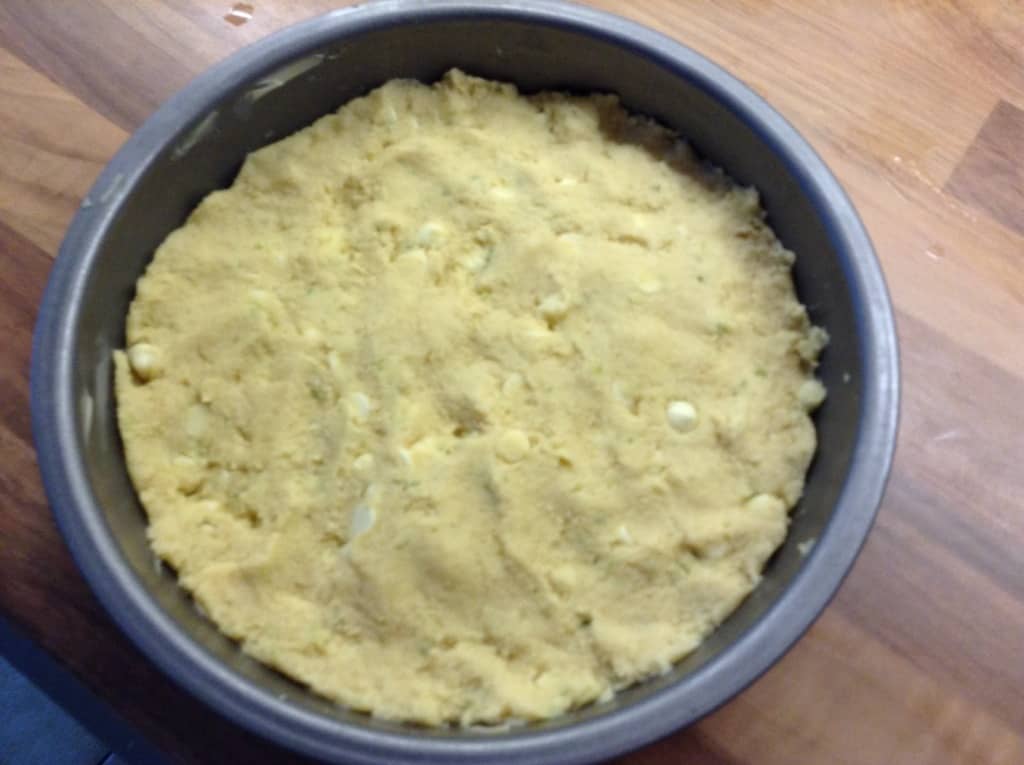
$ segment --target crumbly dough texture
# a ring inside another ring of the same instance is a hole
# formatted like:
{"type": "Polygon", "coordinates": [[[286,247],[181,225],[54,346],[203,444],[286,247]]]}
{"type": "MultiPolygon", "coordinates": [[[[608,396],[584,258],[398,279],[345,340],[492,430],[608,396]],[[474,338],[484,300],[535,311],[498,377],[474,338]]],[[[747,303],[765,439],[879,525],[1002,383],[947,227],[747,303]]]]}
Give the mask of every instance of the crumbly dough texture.
{"type": "Polygon", "coordinates": [[[232,188],[211,193],[159,249],[139,285],[127,320],[127,350],[115,354],[118,412],[130,473],[148,515],[150,542],[213,621],[249,653],[332,699],[379,716],[427,724],[473,724],[551,717],[665,669],[695,648],[757,584],[764,564],[782,541],[816,443],[810,412],[825,395],[812,370],[825,339],[796,300],[790,270],[793,258],[765,225],[757,194],[698,161],[679,138],[648,120],[627,116],[613,96],[519,95],[514,87],[451,72],[434,86],[394,80],[292,136],[249,155],[232,188]]]}

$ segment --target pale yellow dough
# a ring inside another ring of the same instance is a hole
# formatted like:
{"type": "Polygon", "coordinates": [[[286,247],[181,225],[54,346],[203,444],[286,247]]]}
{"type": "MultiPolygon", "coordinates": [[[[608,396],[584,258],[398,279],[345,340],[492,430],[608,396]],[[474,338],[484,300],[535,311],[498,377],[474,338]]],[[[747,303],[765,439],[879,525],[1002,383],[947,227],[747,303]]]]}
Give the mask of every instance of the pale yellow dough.
{"type": "Polygon", "coordinates": [[[486,723],[554,716],[665,668],[692,650],[757,584],[762,567],[786,536],[788,509],[798,500],[816,439],[809,413],[825,394],[811,374],[824,339],[795,298],[790,269],[793,259],[763,222],[757,194],[696,161],[686,146],[660,126],[625,115],[613,97],[519,96],[514,88],[452,72],[434,86],[395,80],[300,132],[249,156],[232,188],[211,194],[162,245],[139,285],[127,322],[127,351],[116,353],[118,413],[131,475],[149,516],[151,544],[217,625],[249,653],[335,700],[379,716],[427,723],[486,723]]]}

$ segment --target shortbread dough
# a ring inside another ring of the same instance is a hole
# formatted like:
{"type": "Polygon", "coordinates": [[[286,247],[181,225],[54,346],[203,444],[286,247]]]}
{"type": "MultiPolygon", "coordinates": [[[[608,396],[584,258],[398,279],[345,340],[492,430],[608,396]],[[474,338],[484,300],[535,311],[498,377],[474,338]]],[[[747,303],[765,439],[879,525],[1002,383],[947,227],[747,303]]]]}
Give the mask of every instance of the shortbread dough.
{"type": "Polygon", "coordinates": [[[781,544],[816,443],[810,412],[826,393],[812,373],[825,339],[794,295],[791,255],[765,225],[757,194],[698,161],[682,140],[648,120],[629,116],[612,96],[519,95],[514,87],[451,72],[434,85],[394,80],[287,138],[250,154],[231,188],[211,193],[157,251],[129,309],[126,350],[116,353],[117,411],[130,473],[149,519],[149,540],[205,613],[246,651],[331,699],[381,717],[427,724],[483,724],[554,716],[665,669],[695,648],[755,587],[765,562],[781,544]]]}

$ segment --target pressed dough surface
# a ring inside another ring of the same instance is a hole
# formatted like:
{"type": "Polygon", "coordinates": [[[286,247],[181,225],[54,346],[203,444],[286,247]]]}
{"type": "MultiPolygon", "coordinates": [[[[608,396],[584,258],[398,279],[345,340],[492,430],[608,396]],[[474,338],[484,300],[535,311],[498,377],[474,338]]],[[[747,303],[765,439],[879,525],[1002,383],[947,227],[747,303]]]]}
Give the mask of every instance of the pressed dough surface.
{"type": "Polygon", "coordinates": [[[129,310],[126,351],[116,354],[118,415],[132,478],[150,519],[150,540],[207,614],[248,652],[340,702],[381,716],[425,723],[481,723],[556,715],[665,668],[694,648],[756,586],[763,565],[782,541],[816,443],[809,413],[825,395],[811,372],[825,338],[794,297],[791,257],[764,224],[756,193],[701,165],[668,131],[625,114],[612,97],[519,96],[513,88],[451,72],[435,86],[395,80],[300,132],[249,156],[231,189],[210,194],[158,250],[129,310]]]}

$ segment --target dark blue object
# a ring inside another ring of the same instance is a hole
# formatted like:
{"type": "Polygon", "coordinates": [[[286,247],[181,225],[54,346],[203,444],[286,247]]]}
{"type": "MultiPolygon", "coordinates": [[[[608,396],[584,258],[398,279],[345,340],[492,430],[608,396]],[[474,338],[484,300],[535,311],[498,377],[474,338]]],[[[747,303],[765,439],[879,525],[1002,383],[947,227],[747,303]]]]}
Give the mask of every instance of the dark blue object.
{"type": "Polygon", "coordinates": [[[60,763],[64,765],[98,765],[110,751],[103,743],[79,724],[0,655],[0,763],[7,765],[43,765],[47,763],[60,763]]]}
{"type": "Polygon", "coordinates": [[[52,273],[37,326],[32,369],[33,424],[45,486],[61,529],[86,578],[119,625],[167,673],[203,700],[257,733],[297,750],[338,763],[582,763],[617,755],[697,720],[744,688],[781,656],[822,611],[849,569],[871,527],[885,484],[895,443],[898,402],[898,362],[892,311],[876,257],[853,207],[822,161],[788,123],[739,81],[688,48],[639,25],[596,11],[554,2],[382,2],[341,10],[277,33],[212,68],[171,99],[129,140],[100,177],[68,231],[52,273]],[[799,295],[832,338],[819,369],[830,396],[816,416],[820,447],[786,543],[769,564],[759,587],[699,649],[667,674],[559,719],[507,732],[431,731],[391,724],[336,707],[245,656],[194,609],[169,570],[155,565],[145,539],[145,519],[127,476],[114,416],[110,352],[124,343],[124,317],[137,280],[156,247],[206,193],[229,184],[246,153],[296,130],[393,77],[435,78],[454,65],[481,76],[515,81],[523,90],[567,88],[618,93],[628,109],[653,116],[689,138],[697,150],[741,182],[758,186],[775,232],[798,255],[794,273],[799,295]],[[817,542],[809,556],[800,552],[811,538],[817,542]]]}
{"type": "Polygon", "coordinates": [[[0,765],[153,765],[166,765],[166,759],[73,676],[0,616],[0,765]],[[111,749],[124,754],[114,759],[111,749]]]}

